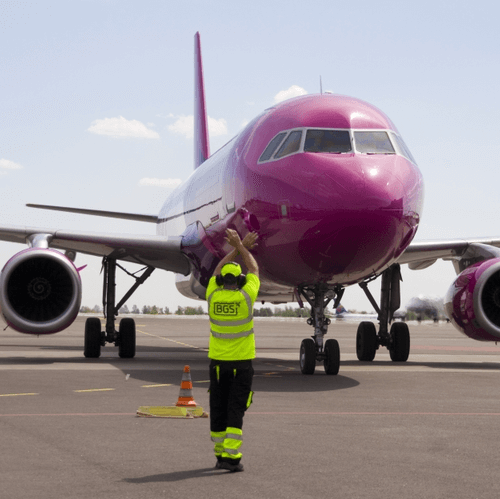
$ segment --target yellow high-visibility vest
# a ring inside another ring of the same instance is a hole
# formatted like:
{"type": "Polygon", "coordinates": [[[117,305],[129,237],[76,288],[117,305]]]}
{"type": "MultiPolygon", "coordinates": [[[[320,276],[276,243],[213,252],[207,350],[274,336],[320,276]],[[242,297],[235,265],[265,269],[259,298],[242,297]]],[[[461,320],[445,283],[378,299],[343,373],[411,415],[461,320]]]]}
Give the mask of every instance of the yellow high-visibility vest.
{"type": "Polygon", "coordinates": [[[247,284],[241,289],[231,290],[216,286],[215,277],[212,277],[207,288],[207,297],[211,331],[208,358],[225,361],[234,361],[249,360],[255,358],[255,341],[253,331],[253,304],[257,296],[260,282],[257,276],[253,274],[247,274],[247,284]]]}

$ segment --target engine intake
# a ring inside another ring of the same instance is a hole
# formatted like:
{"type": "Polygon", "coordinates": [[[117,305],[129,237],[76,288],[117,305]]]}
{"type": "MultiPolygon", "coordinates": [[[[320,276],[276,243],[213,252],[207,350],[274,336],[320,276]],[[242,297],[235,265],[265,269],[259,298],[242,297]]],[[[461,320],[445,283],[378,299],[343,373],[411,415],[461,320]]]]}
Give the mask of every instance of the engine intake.
{"type": "Polygon", "coordinates": [[[500,258],[493,258],[472,265],[464,270],[456,279],[449,289],[445,297],[445,309],[449,318],[457,329],[469,337],[481,341],[498,341],[500,337],[500,258]]]}
{"type": "Polygon", "coordinates": [[[79,272],[70,260],[56,250],[35,248],[25,250],[17,254],[7,262],[0,276],[0,307],[2,315],[7,323],[19,332],[33,334],[48,334],[57,332],[69,326],[75,319],[80,308],[81,300],[81,283],[79,272]]]}

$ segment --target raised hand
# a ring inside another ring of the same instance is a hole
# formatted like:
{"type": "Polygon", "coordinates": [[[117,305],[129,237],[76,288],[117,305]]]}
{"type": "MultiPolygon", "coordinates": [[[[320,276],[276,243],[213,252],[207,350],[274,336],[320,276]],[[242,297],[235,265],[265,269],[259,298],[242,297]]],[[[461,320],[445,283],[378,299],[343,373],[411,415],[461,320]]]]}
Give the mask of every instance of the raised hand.
{"type": "Polygon", "coordinates": [[[235,248],[239,248],[242,244],[242,242],[239,235],[235,230],[231,229],[227,229],[226,232],[226,238],[225,238],[228,243],[235,248]]]}
{"type": "Polygon", "coordinates": [[[254,248],[257,244],[258,233],[254,232],[249,232],[251,233],[247,233],[242,241],[242,243],[246,248],[250,250],[254,248]]]}

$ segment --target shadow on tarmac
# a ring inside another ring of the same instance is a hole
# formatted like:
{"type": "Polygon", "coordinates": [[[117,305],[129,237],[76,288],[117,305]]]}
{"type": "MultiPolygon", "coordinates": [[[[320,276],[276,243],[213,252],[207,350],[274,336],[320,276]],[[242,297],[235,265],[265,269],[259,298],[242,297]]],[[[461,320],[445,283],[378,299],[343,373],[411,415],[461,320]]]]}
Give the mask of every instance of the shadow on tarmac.
{"type": "Polygon", "coordinates": [[[231,474],[231,472],[224,470],[217,470],[213,467],[209,468],[205,468],[193,470],[180,471],[176,472],[153,475],[143,477],[122,479],[122,482],[137,484],[141,484],[157,482],[175,482],[195,478],[211,477],[217,475],[231,474]]]}
{"type": "Polygon", "coordinates": [[[496,371],[500,369],[500,364],[496,362],[418,362],[406,361],[408,362],[390,362],[384,361],[362,362],[354,360],[350,361],[341,362],[340,370],[342,370],[342,366],[351,366],[358,367],[362,366],[369,367],[388,367],[386,368],[395,367],[400,368],[401,372],[405,372],[405,366],[410,372],[413,367],[426,367],[431,369],[456,370],[462,370],[465,372],[472,370],[496,371]]]}

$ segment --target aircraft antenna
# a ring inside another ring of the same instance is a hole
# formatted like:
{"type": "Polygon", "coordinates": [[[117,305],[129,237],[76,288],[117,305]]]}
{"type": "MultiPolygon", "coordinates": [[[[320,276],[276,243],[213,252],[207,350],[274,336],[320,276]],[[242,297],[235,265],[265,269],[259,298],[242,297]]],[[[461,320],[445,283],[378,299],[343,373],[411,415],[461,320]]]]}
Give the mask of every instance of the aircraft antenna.
{"type": "Polygon", "coordinates": [[[323,94],[322,83],[322,78],[320,74],[320,92],[321,96],[323,94]]]}

